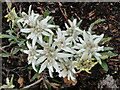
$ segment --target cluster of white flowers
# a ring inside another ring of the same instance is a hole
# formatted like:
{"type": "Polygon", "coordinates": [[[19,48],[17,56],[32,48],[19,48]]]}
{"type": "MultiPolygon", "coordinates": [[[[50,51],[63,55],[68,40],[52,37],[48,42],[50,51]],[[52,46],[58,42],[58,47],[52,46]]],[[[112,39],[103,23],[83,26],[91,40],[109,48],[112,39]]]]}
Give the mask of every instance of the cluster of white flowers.
{"type": "MultiPolygon", "coordinates": [[[[23,50],[24,53],[28,54],[28,64],[32,64],[33,69],[37,72],[41,73],[43,71],[47,68],[49,70],[49,74],[53,79],[53,72],[58,72],[60,78],[61,77],[68,77],[68,80],[76,81],[76,79],[75,75],[78,71],[75,70],[76,66],[76,63],[81,62],[79,61],[85,62],[89,60],[93,60],[94,57],[100,64],[102,63],[100,58],[101,56],[102,55],[98,52],[104,50],[103,47],[98,45],[104,35],[92,35],[90,31],[81,30],[78,24],[82,22],[77,23],[77,19],[72,20],[74,21],[68,20],[71,26],[68,26],[65,22],[65,26],[67,30],[61,30],[59,27],[59,26],[51,24],[48,22],[50,21],[52,17],[50,16],[45,17],[47,18],[43,18],[43,16],[38,14],[35,14],[33,10],[31,10],[31,6],[30,5],[29,10],[27,15],[25,12],[22,12],[22,16],[21,17],[17,22],[22,24],[23,28],[20,31],[24,33],[27,33],[27,40],[28,38],[30,42],[27,41],[27,46],[29,50],[23,50]],[[40,65],[40,69],[37,71],[36,67],[40,65]],[[46,42],[45,38],[49,39],[46,42]]],[[[79,69],[80,69],[79,65],[77,64],[78,65],[79,69]]]]}

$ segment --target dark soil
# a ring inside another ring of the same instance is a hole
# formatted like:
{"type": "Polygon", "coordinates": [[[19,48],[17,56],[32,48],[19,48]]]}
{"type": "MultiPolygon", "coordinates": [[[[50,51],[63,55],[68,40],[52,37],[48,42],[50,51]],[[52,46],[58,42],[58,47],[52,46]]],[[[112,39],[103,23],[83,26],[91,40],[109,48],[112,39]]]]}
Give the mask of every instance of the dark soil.
{"type": "MultiPolygon", "coordinates": [[[[92,74],[87,74],[86,72],[82,72],[77,78],[78,79],[78,83],[75,86],[69,85],[62,83],[60,89],[67,90],[72,89],[70,88],[77,90],[97,90],[98,88],[98,83],[108,74],[110,74],[116,81],[118,87],[120,87],[120,36],[119,38],[120,30],[120,4],[119,2],[109,3],[89,3],[91,2],[83,3],[71,3],[65,2],[67,3],[61,3],[61,7],[58,2],[54,3],[50,2],[49,3],[33,2],[20,3],[16,2],[18,3],[13,3],[13,7],[16,7],[17,13],[20,9],[21,6],[23,11],[27,12],[28,9],[30,4],[32,5],[33,11],[34,9],[36,13],[42,14],[47,10],[51,11],[51,13],[50,15],[54,17],[55,24],[60,26],[63,29],[65,29],[64,23],[67,22],[66,18],[65,18],[60,9],[60,8],[64,11],[66,11],[67,17],[67,18],[71,19],[73,17],[81,20],[82,19],[83,21],[81,25],[81,28],[85,30],[87,30],[87,29],[91,23],[100,18],[103,19],[105,19],[105,22],[98,24],[93,27],[93,32],[94,30],[97,34],[101,34],[104,33],[105,37],[112,37],[112,40],[105,44],[106,46],[110,46],[114,48],[113,52],[118,54],[118,56],[114,57],[110,57],[105,61],[107,62],[109,67],[109,71],[107,72],[102,69],[100,65],[97,65],[91,70],[92,74]]],[[[17,52],[19,53],[15,56],[21,57],[19,58],[15,58],[13,57],[7,58],[3,58],[2,63],[3,67],[2,76],[3,77],[2,79],[3,83],[5,83],[5,79],[7,76],[8,75],[15,74],[14,82],[13,83],[15,84],[16,88],[19,88],[19,85],[17,81],[18,80],[20,76],[24,78],[24,84],[23,86],[29,85],[30,84],[29,77],[31,77],[35,72],[27,69],[28,65],[27,64],[27,59],[26,61],[27,56],[23,56],[21,52],[17,52]],[[21,58],[23,59],[21,60],[20,58],[21,58]]],[[[2,19],[3,31],[4,34],[6,30],[9,29],[9,26],[4,17],[2,19]]],[[[2,15],[5,16],[7,13],[7,7],[6,3],[2,3],[2,15]]],[[[35,90],[44,88],[43,83],[39,83],[41,84],[37,85],[30,89],[28,90],[32,90],[35,89],[35,90]]],[[[7,45],[11,42],[9,42],[5,39],[2,40],[2,46],[7,45]]],[[[9,52],[14,46],[14,45],[5,49],[9,52]]],[[[61,80],[63,79],[58,79],[61,80]]]]}

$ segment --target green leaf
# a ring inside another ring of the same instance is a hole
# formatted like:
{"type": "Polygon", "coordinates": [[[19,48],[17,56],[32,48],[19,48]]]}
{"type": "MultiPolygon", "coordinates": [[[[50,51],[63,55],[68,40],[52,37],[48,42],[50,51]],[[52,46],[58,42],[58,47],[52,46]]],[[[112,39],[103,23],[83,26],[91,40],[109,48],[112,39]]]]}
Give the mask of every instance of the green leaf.
{"type": "Polygon", "coordinates": [[[49,42],[49,37],[45,36],[43,39],[44,41],[49,42]]]}
{"type": "Polygon", "coordinates": [[[102,67],[105,71],[108,71],[108,66],[106,62],[104,61],[103,60],[101,65],[102,67]]]}
{"type": "Polygon", "coordinates": [[[3,34],[0,33],[0,38],[8,38],[13,39],[13,37],[9,35],[3,34]]]}
{"type": "Polygon", "coordinates": [[[102,55],[100,58],[103,60],[107,59],[109,57],[106,55],[102,55]]]}
{"type": "Polygon", "coordinates": [[[0,32],[0,38],[9,38],[9,40],[14,40],[16,42],[21,42],[18,40],[17,39],[15,36],[11,35],[1,34],[0,32]]]}
{"type": "Polygon", "coordinates": [[[91,29],[94,25],[99,23],[105,21],[105,19],[99,19],[97,20],[91,24],[90,25],[89,29],[87,30],[91,31],[91,29]]]}
{"type": "Polygon", "coordinates": [[[81,26],[80,25],[82,22],[82,20],[80,20],[77,25],[77,26],[81,26]]]}
{"type": "Polygon", "coordinates": [[[15,34],[16,36],[16,34],[15,30],[10,29],[10,30],[5,31],[10,35],[15,34]]]}
{"type": "Polygon", "coordinates": [[[54,23],[54,17],[52,17],[48,22],[48,24],[54,23]]]}
{"type": "Polygon", "coordinates": [[[9,0],[6,0],[6,3],[9,9],[10,10],[11,10],[12,4],[13,3],[9,0]]]}
{"type": "Polygon", "coordinates": [[[44,18],[50,15],[50,11],[48,10],[46,10],[43,16],[44,16],[44,18]]]}
{"type": "Polygon", "coordinates": [[[104,50],[107,51],[109,50],[113,50],[113,48],[111,47],[104,47],[104,50]]]}
{"type": "Polygon", "coordinates": [[[115,56],[119,55],[111,52],[103,52],[105,53],[101,53],[101,55],[113,56],[115,56]]]}
{"type": "Polygon", "coordinates": [[[36,79],[39,74],[38,72],[35,74],[34,75],[30,80],[30,82],[34,81],[36,79]]]}
{"type": "Polygon", "coordinates": [[[19,46],[24,45],[26,44],[24,43],[28,40],[21,40],[18,44],[19,46]]]}
{"type": "Polygon", "coordinates": [[[1,53],[0,56],[3,57],[8,57],[12,55],[5,53],[1,53]]]}
{"type": "Polygon", "coordinates": [[[113,38],[109,37],[107,38],[103,38],[100,43],[103,44],[111,40],[113,38]]]}
{"type": "Polygon", "coordinates": [[[18,48],[14,50],[11,54],[13,54],[13,55],[17,53],[19,50],[20,52],[20,48],[18,48]]]}
{"type": "Polygon", "coordinates": [[[28,68],[26,69],[33,70],[32,66],[28,66],[30,67],[26,67],[28,68]]]}

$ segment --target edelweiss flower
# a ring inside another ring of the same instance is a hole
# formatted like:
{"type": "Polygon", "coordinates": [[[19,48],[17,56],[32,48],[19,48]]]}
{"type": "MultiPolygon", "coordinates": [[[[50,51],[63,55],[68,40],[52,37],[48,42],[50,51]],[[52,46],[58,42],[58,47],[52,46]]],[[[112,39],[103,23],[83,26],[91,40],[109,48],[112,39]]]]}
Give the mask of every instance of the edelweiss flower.
{"type": "Polygon", "coordinates": [[[10,88],[14,88],[16,86],[14,85],[13,84],[13,80],[14,76],[13,74],[10,81],[8,77],[6,79],[6,86],[5,84],[0,87],[0,90],[3,89],[8,88],[6,89],[10,88]]]}
{"type": "Polygon", "coordinates": [[[69,81],[70,80],[71,80],[75,82],[76,80],[75,74],[77,73],[74,68],[75,68],[75,61],[71,60],[70,60],[66,58],[67,59],[60,60],[61,63],[60,68],[61,69],[59,73],[59,77],[61,77],[65,78],[67,75],[69,81]]]}
{"type": "Polygon", "coordinates": [[[79,43],[75,44],[78,46],[75,46],[72,48],[79,49],[77,52],[78,55],[82,54],[82,56],[80,56],[82,60],[83,59],[91,59],[93,55],[96,59],[97,59],[100,64],[101,64],[101,60],[100,57],[102,55],[97,52],[102,51],[103,51],[103,46],[99,47],[101,46],[98,46],[98,44],[101,40],[103,38],[104,34],[103,34],[99,36],[95,35],[91,35],[91,34],[89,31],[88,34],[85,30],[83,33],[83,39],[84,39],[83,41],[80,37],[79,39],[81,43],[82,44],[77,44],[79,43]]]}
{"type": "Polygon", "coordinates": [[[35,66],[36,64],[36,60],[39,58],[37,57],[41,54],[39,54],[40,50],[36,50],[37,47],[35,46],[31,46],[27,41],[27,46],[29,50],[23,50],[24,53],[28,54],[28,64],[32,64],[33,69],[37,72],[37,70],[35,66]]]}
{"type": "Polygon", "coordinates": [[[70,46],[70,41],[67,39],[66,38],[64,34],[63,33],[60,28],[58,28],[57,35],[57,39],[54,39],[55,41],[54,45],[57,46],[61,51],[61,49],[67,52],[74,53],[74,49],[73,51],[69,46],[70,46]]]}
{"type": "Polygon", "coordinates": [[[78,42],[78,35],[81,35],[82,33],[82,29],[81,31],[77,25],[77,19],[74,19],[73,22],[69,20],[68,20],[70,24],[70,28],[65,22],[65,25],[67,29],[66,31],[62,31],[66,34],[65,35],[69,36],[68,39],[75,43],[76,43],[77,40],[78,42]]]}
{"type": "Polygon", "coordinates": [[[41,57],[37,60],[36,64],[39,65],[41,63],[42,63],[41,67],[39,71],[40,74],[46,67],[50,70],[49,71],[50,77],[54,77],[52,76],[53,68],[55,68],[58,73],[59,69],[59,66],[58,68],[59,64],[57,61],[58,60],[61,58],[62,58],[72,57],[72,54],[61,53],[57,51],[59,50],[55,49],[54,45],[52,43],[52,38],[50,38],[49,43],[46,43],[44,42],[41,44],[43,48],[43,51],[42,49],[40,55],[41,53],[41,57]]]}
{"type": "Polygon", "coordinates": [[[30,33],[27,38],[28,39],[30,39],[31,37],[33,46],[35,45],[38,40],[42,43],[43,39],[42,38],[43,36],[42,35],[46,36],[50,36],[55,34],[51,31],[50,27],[51,28],[57,27],[54,25],[48,24],[48,21],[53,17],[47,16],[46,18],[40,21],[37,21],[37,25],[31,28],[29,28],[21,29],[21,32],[30,33]]]}
{"type": "Polygon", "coordinates": [[[18,17],[15,10],[15,6],[6,16],[3,17],[8,18],[7,21],[7,22],[12,21],[12,23],[14,23],[16,18],[18,17]]]}
{"type": "Polygon", "coordinates": [[[39,14],[35,14],[33,10],[31,12],[31,8],[32,6],[30,4],[29,8],[28,15],[24,12],[22,12],[22,18],[21,18],[16,22],[20,22],[23,23],[23,28],[27,23],[27,25],[34,26],[35,26],[38,18],[39,17],[41,16],[39,14]]]}

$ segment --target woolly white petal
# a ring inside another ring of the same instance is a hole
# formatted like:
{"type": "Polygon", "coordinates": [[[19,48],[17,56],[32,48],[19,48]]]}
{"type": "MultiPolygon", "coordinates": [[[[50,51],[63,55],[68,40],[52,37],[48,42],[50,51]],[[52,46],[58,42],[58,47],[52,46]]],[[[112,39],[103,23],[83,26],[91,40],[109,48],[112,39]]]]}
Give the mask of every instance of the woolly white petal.
{"type": "Polygon", "coordinates": [[[57,53],[57,57],[62,58],[72,57],[74,55],[70,54],[62,53],[57,53]]]}
{"type": "Polygon", "coordinates": [[[29,54],[28,50],[23,50],[24,53],[29,54]]]}
{"type": "Polygon", "coordinates": [[[65,22],[65,26],[68,30],[69,27],[65,22]]]}
{"type": "Polygon", "coordinates": [[[47,66],[47,63],[49,62],[45,61],[44,64],[43,62],[39,71],[40,74],[47,66]]]}
{"type": "Polygon", "coordinates": [[[41,33],[46,36],[50,36],[50,34],[48,32],[45,31],[41,32],[41,33]]]}
{"type": "Polygon", "coordinates": [[[35,66],[35,61],[32,61],[32,65],[33,69],[37,72],[37,70],[35,66]]]}
{"type": "Polygon", "coordinates": [[[51,34],[54,35],[54,33],[49,29],[44,29],[47,31],[51,34]]]}
{"type": "Polygon", "coordinates": [[[75,27],[77,23],[77,19],[74,19],[73,22],[73,23],[75,27]]]}
{"type": "Polygon", "coordinates": [[[26,29],[22,29],[19,31],[26,33],[30,33],[31,31],[31,29],[27,28],[26,29]]]}
{"type": "Polygon", "coordinates": [[[27,42],[29,41],[26,42],[28,48],[31,49],[31,45],[27,42]]]}
{"type": "Polygon", "coordinates": [[[47,58],[45,56],[41,56],[36,62],[36,64],[39,64],[45,60],[47,58]]]}
{"type": "Polygon", "coordinates": [[[32,40],[32,46],[36,46],[35,45],[37,41],[37,37],[33,37],[35,38],[32,40]]]}
{"type": "Polygon", "coordinates": [[[72,53],[75,53],[73,49],[72,51],[72,49],[68,47],[65,47],[61,49],[65,50],[64,51],[72,53]]]}
{"type": "Polygon", "coordinates": [[[50,28],[55,28],[57,26],[49,24],[47,27],[50,28]]]}

